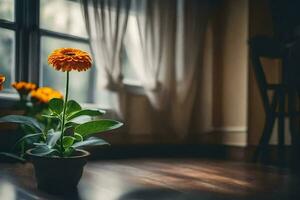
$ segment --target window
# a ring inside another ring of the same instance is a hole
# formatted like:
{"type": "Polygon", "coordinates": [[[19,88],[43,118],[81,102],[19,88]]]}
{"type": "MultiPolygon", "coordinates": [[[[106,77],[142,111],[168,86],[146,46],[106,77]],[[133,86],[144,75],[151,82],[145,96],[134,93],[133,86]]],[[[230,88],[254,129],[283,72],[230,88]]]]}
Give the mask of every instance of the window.
{"type": "Polygon", "coordinates": [[[130,12],[129,15],[125,35],[122,52],[122,72],[124,79],[124,83],[128,85],[139,86],[141,86],[141,81],[138,76],[134,68],[134,63],[132,62],[137,62],[136,59],[139,59],[135,56],[129,56],[135,46],[136,46],[137,38],[139,38],[138,29],[135,16],[137,12],[130,12]]]}
{"type": "MultiPolygon", "coordinates": [[[[64,91],[64,83],[65,79],[64,74],[56,71],[47,64],[47,59],[52,50],[62,47],[70,47],[79,48],[91,53],[87,31],[86,31],[84,19],[79,0],[0,0],[0,73],[5,75],[7,79],[5,83],[5,90],[0,92],[0,98],[5,94],[10,94],[15,92],[10,86],[12,82],[21,80],[35,82],[42,86],[50,86],[62,92],[64,91]]],[[[95,67],[84,73],[71,72],[70,95],[76,95],[77,100],[84,103],[93,103],[95,100],[105,107],[110,107],[111,101],[111,95],[109,91],[102,90],[94,92],[94,74],[95,67]]],[[[136,85],[140,85],[138,78],[131,66],[131,62],[127,54],[126,46],[124,44],[122,60],[124,80],[125,84],[136,85]]]]}
{"type": "Polygon", "coordinates": [[[0,67],[1,65],[0,72],[1,74],[5,74],[6,76],[7,81],[5,83],[5,88],[9,88],[10,87],[10,83],[14,80],[14,50],[15,32],[12,30],[7,29],[3,28],[0,28],[0,67]]]}
{"type": "MultiPolygon", "coordinates": [[[[4,85],[6,89],[2,93],[11,93],[15,91],[10,86],[13,81],[17,80],[21,80],[37,82],[41,86],[50,86],[63,92],[64,90],[64,74],[56,71],[47,64],[47,60],[48,56],[54,49],[62,47],[70,47],[79,48],[91,53],[90,47],[79,0],[44,0],[36,1],[0,0],[0,73],[5,75],[7,79],[4,85]]],[[[76,94],[76,100],[83,102],[92,102],[90,91],[86,88],[92,89],[92,70],[80,74],[72,72],[70,88],[71,94],[76,94]]]]}
{"type": "MultiPolygon", "coordinates": [[[[55,49],[63,47],[72,47],[81,49],[91,53],[88,41],[88,38],[80,5],[78,1],[64,0],[40,0],[40,51],[41,55],[40,64],[40,73],[39,79],[40,85],[46,86],[50,86],[64,92],[64,83],[65,79],[64,74],[56,71],[47,64],[48,55],[55,49]]],[[[92,99],[89,99],[92,86],[93,74],[91,69],[85,73],[71,72],[70,86],[71,96],[76,94],[76,99],[81,102],[92,102],[92,99]]]]}
{"type": "Polygon", "coordinates": [[[6,91],[8,91],[10,87],[10,83],[15,80],[15,47],[16,29],[15,16],[14,7],[15,9],[14,1],[10,0],[1,0],[0,3],[0,74],[5,74],[7,80],[4,85],[6,89],[6,91]]]}
{"type": "Polygon", "coordinates": [[[138,86],[142,85],[141,84],[141,82],[138,77],[136,73],[133,68],[132,61],[129,59],[128,54],[127,52],[129,47],[128,46],[124,44],[123,46],[122,53],[122,72],[124,79],[124,84],[138,86]]]}
{"type": "Polygon", "coordinates": [[[40,28],[42,29],[61,32],[62,33],[74,35],[81,37],[88,38],[87,33],[85,27],[83,15],[81,11],[81,6],[79,2],[75,0],[40,0],[40,28]]]}

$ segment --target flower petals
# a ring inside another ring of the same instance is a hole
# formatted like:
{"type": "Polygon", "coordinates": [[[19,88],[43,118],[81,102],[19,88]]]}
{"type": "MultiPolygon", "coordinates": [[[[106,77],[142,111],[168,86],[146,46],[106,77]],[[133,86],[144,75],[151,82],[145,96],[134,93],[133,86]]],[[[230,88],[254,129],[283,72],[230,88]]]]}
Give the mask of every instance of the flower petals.
{"type": "Polygon", "coordinates": [[[1,74],[0,75],[0,91],[3,90],[3,85],[5,81],[5,76],[1,74]]]}
{"type": "Polygon", "coordinates": [[[85,71],[92,67],[92,60],[89,54],[88,53],[78,49],[72,48],[61,48],[55,50],[49,55],[48,59],[48,63],[53,66],[55,70],[60,71],[64,71],[62,72],[75,70],[78,71],[85,71]]]}

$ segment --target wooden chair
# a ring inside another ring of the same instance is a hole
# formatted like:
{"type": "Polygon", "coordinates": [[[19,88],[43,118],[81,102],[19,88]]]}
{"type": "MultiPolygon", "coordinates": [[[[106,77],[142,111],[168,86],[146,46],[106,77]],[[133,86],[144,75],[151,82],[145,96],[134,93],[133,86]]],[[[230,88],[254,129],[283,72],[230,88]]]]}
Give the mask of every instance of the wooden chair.
{"type": "Polygon", "coordinates": [[[251,38],[249,42],[252,64],[263,103],[264,110],[266,115],[264,129],[258,146],[254,153],[253,160],[256,161],[261,157],[267,153],[267,147],[269,143],[276,119],[278,119],[278,146],[279,158],[283,158],[285,139],[284,135],[285,125],[285,117],[289,117],[289,126],[292,142],[293,161],[298,162],[298,158],[300,151],[299,117],[300,115],[299,109],[300,109],[299,101],[300,93],[300,39],[292,43],[283,45],[283,44],[276,40],[265,36],[258,36],[251,38]],[[262,63],[260,59],[263,57],[273,59],[281,59],[282,63],[282,76],[280,84],[271,84],[267,82],[262,63]],[[285,111],[286,99],[288,99],[288,112],[285,111]],[[270,91],[274,91],[270,99],[268,93],[270,91]]]}
{"type": "Polygon", "coordinates": [[[300,138],[299,121],[300,111],[299,113],[300,107],[300,34],[294,41],[289,44],[287,50],[285,70],[286,78],[285,78],[287,90],[288,100],[288,113],[290,125],[290,130],[292,138],[292,151],[293,165],[297,167],[300,163],[299,157],[300,151],[300,138]]]}
{"type": "MultiPolygon", "coordinates": [[[[262,135],[258,146],[254,153],[253,160],[257,161],[261,155],[265,155],[271,136],[274,126],[276,118],[278,119],[278,148],[283,149],[285,141],[284,140],[284,133],[285,125],[284,121],[285,117],[285,98],[286,92],[285,87],[283,83],[277,84],[272,84],[268,83],[266,78],[260,58],[278,59],[285,60],[285,50],[283,46],[278,42],[274,39],[262,36],[258,36],[250,39],[249,41],[252,64],[262,100],[265,113],[265,123],[262,135]],[[273,91],[271,98],[269,98],[268,93],[269,91],[273,91]]],[[[282,80],[284,76],[283,73],[282,80]]]]}

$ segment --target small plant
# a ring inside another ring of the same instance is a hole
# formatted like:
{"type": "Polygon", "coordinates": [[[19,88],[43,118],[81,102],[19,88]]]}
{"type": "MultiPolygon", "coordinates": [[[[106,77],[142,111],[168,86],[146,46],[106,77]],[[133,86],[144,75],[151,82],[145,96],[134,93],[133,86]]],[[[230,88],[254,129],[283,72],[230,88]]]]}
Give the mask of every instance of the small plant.
{"type": "MultiPolygon", "coordinates": [[[[98,118],[106,112],[102,110],[83,109],[75,100],[68,100],[69,90],[69,80],[70,72],[74,70],[79,71],[85,71],[92,67],[92,60],[88,53],[74,48],[63,48],[55,50],[49,57],[48,61],[55,69],[66,73],[66,88],[64,101],[58,93],[50,92],[51,101],[47,100],[41,88],[31,92],[31,98],[35,104],[35,100],[40,103],[48,103],[47,111],[40,116],[46,120],[53,120],[57,122],[56,126],[47,126],[35,117],[16,115],[10,115],[0,118],[0,122],[20,123],[27,130],[27,134],[18,141],[15,146],[17,146],[25,141],[35,148],[31,149],[31,153],[38,156],[55,157],[71,157],[77,149],[90,145],[106,145],[109,143],[101,139],[93,136],[98,133],[115,129],[121,127],[123,124],[117,121],[108,119],[100,119],[98,118]]],[[[25,98],[21,95],[20,93],[20,98],[25,98]]],[[[50,90],[47,88],[43,90],[50,90]]],[[[27,90],[26,91],[26,95],[28,95],[27,90]]]]}
{"type": "MultiPolygon", "coordinates": [[[[29,82],[22,81],[18,82],[11,83],[11,85],[16,91],[19,95],[19,99],[14,106],[13,109],[19,110],[23,115],[34,118],[44,127],[48,129],[54,128],[58,126],[58,120],[54,119],[48,119],[41,116],[49,113],[49,101],[54,98],[58,98],[62,99],[63,97],[61,93],[52,88],[48,87],[44,87],[38,88],[36,84],[29,82]]],[[[12,157],[17,158],[16,155],[21,161],[23,159],[25,152],[26,148],[32,148],[34,143],[40,139],[37,137],[31,137],[33,138],[21,140],[16,146],[15,144],[11,150],[14,154],[4,153],[0,153],[12,157]]],[[[31,135],[33,131],[31,127],[25,124],[21,124],[17,130],[25,139],[29,135],[31,135]]],[[[5,76],[2,76],[1,80],[5,80],[5,76]]]]}
{"type": "Polygon", "coordinates": [[[21,81],[19,82],[15,82],[10,85],[18,92],[20,98],[20,102],[26,104],[28,100],[28,95],[37,88],[37,85],[33,83],[21,81]]]}
{"type": "Polygon", "coordinates": [[[25,115],[33,117],[35,117],[46,110],[48,110],[48,105],[49,101],[53,98],[59,98],[63,99],[63,95],[58,91],[50,87],[42,87],[38,88],[36,84],[28,82],[20,81],[21,82],[16,82],[12,83],[12,87],[16,90],[19,95],[19,100],[15,106],[15,108],[20,109],[25,111],[25,115]]]}
{"type": "Polygon", "coordinates": [[[5,81],[5,76],[1,74],[0,75],[0,91],[3,90],[4,86],[3,85],[5,81]]]}
{"type": "Polygon", "coordinates": [[[32,151],[32,153],[41,156],[58,156],[62,157],[71,156],[75,149],[90,145],[101,145],[108,144],[106,141],[92,136],[97,133],[114,129],[120,127],[122,123],[112,120],[102,119],[92,120],[93,117],[100,116],[106,112],[100,110],[82,109],[80,105],[75,101],[71,100],[66,103],[63,100],[54,98],[49,103],[49,108],[50,114],[42,116],[46,118],[56,119],[60,122],[58,129],[48,129],[42,124],[35,119],[27,116],[10,115],[1,118],[0,122],[7,122],[20,123],[27,126],[27,128],[31,129],[31,134],[27,134],[18,141],[16,145],[21,144],[24,140],[37,141],[32,144],[36,147],[32,151]],[[66,108],[64,113],[64,107],[66,108]]]}

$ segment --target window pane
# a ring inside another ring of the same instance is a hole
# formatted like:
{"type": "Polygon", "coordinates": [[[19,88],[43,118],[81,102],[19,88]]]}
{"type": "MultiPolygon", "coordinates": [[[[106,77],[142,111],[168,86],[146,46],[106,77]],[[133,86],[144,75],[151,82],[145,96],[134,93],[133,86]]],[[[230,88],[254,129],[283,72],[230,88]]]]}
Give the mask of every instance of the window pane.
{"type": "Polygon", "coordinates": [[[14,21],[14,0],[0,0],[0,19],[8,20],[10,21],[14,21]]]}
{"type": "Polygon", "coordinates": [[[0,74],[1,74],[5,75],[6,79],[6,81],[4,85],[5,89],[9,89],[10,87],[11,82],[14,81],[14,52],[15,36],[14,31],[9,30],[0,28],[0,74]]]}
{"type": "Polygon", "coordinates": [[[75,0],[40,0],[40,27],[43,29],[70,34],[85,37],[87,37],[83,14],[81,11],[81,6],[79,2],[75,0]]]}
{"type": "Polygon", "coordinates": [[[140,85],[140,81],[133,67],[131,62],[130,61],[126,52],[125,48],[123,48],[122,51],[122,75],[123,73],[125,83],[130,84],[136,85],[140,85]]]}
{"type": "MultiPolygon", "coordinates": [[[[84,43],[75,42],[48,37],[42,37],[41,42],[41,53],[42,71],[41,78],[43,86],[49,86],[54,88],[64,93],[65,81],[65,73],[59,72],[50,67],[47,62],[48,55],[54,50],[58,48],[67,47],[78,48],[85,51],[90,52],[89,45],[84,43]]],[[[92,102],[89,98],[90,87],[89,86],[91,83],[88,81],[92,81],[92,71],[91,69],[85,72],[70,72],[70,97],[80,102],[92,102]]]]}
{"type": "Polygon", "coordinates": [[[132,14],[130,14],[128,18],[127,28],[126,31],[123,45],[122,54],[122,71],[124,78],[124,82],[130,85],[141,85],[141,80],[142,78],[139,73],[142,65],[144,65],[142,50],[139,38],[140,37],[139,32],[136,16],[132,14]]]}

